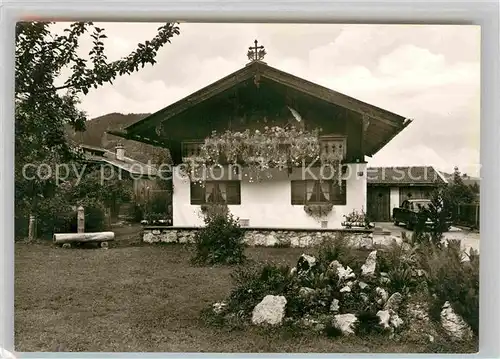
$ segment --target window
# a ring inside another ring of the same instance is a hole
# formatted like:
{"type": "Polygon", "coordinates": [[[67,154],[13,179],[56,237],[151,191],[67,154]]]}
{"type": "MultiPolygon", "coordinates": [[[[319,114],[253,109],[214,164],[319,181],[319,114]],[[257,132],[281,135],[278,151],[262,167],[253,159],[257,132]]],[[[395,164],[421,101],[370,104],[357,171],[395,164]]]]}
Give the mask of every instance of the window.
{"type": "Polygon", "coordinates": [[[209,203],[221,204],[236,205],[241,204],[241,194],[240,181],[207,181],[201,184],[197,182],[191,182],[191,204],[211,204],[209,203]]]}
{"type": "Polygon", "coordinates": [[[330,181],[300,180],[298,181],[291,181],[291,201],[293,205],[313,204],[330,203],[340,205],[346,205],[346,183],[345,179],[340,186],[336,182],[330,181]]]}
{"type": "Polygon", "coordinates": [[[201,154],[201,148],[203,144],[203,142],[183,142],[182,145],[182,154],[183,158],[200,156],[201,154]]]}

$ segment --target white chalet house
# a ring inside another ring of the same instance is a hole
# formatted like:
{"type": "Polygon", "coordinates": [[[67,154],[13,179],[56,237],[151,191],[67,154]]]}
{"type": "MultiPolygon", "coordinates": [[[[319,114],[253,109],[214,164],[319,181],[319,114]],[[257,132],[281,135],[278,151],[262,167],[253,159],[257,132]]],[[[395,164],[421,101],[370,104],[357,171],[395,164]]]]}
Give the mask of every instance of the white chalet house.
{"type": "Polygon", "coordinates": [[[170,150],[174,165],[172,202],[173,210],[173,227],[195,227],[203,225],[202,208],[213,203],[227,204],[231,213],[238,217],[243,226],[262,229],[340,229],[345,215],[353,211],[367,211],[367,165],[364,156],[372,156],[408,125],[411,120],[305,80],[272,67],[258,59],[254,59],[239,70],[166,107],[120,131],[109,131],[112,135],[164,147],[170,150]],[[321,154],[332,152],[341,157],[343,179],[340,186],[338,181],[321,180],[326,176],[319,166],[287,166],[283,169],[271,169],[272,177],[256,181],[251,179],[252,175],[247,167],[242,166],[237,173],[224,166],[208,172],[203,184],[180,175],[186,159],[198,155],[202,144],[213,132],[220,133],[224,132],[261,131],[274,126],[284,128],[291,125],[307,131],[320,130],[321,154]],[[330,208],[320,217],[311,215],[307,208],[330,208]]]}

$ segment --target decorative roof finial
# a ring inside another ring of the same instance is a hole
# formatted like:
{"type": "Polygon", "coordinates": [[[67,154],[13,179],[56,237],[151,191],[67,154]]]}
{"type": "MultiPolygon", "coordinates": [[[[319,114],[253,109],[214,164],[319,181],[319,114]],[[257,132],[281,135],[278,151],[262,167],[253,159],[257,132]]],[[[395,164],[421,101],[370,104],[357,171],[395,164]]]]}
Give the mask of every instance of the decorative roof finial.
{"type": "Polygon", "coordinates": [[[249,47],[249,49],[247,53],[248,59],[253,62],[254,61],[259,61],[263,59],[267,53],[266,52],[263,45],[259,46],[258,47],[258,42],[256,39],[254,42],[254,46],[249,47]]]}

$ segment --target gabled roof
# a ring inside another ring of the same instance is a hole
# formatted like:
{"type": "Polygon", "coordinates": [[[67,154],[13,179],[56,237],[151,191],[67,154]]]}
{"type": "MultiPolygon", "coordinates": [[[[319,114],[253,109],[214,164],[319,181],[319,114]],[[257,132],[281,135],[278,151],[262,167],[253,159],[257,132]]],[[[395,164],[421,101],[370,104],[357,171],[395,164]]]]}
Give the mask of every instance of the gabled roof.
{"type": "Polygon", "coordinates": [[[92,152],[84,154],[87,161],[106,163],[125,171],[133,175],[140,176],[157,176],[157,169],[153,166],[144,163],[125,156],[124,157],[123,161],[116,159],[115,153],[106,149],[93,146],[83,145],[79,146],[85,151],[92,152]]]}
{"type": "Polygon", "coordinates": [[[367,184],[402,186],[413,185],[432,185],[443,184],[448,182],[444,176],[432,166],[408,166],[404,167],[371,167],[367,169],[367,184]]]}
{"type": "Polygon", "coordinates": [[[365,151],[367,156],[372,156],[384,146],[395,136],[412,122],[407,118],[372,105],[285,72],[272,67],[260,61],[254,61],[237,71],[164,108],[141,120],[129,126],[122,131],[109,131],[110,134],[141,142],[157,145],[166,144],[159,138],[151,138],[151,130],[163,122],[208,99],[250,79],[257,77],[263,78],[314,97],[321,100],[347,109],[369,117],[370,122],[365,139],[365,151]]]}

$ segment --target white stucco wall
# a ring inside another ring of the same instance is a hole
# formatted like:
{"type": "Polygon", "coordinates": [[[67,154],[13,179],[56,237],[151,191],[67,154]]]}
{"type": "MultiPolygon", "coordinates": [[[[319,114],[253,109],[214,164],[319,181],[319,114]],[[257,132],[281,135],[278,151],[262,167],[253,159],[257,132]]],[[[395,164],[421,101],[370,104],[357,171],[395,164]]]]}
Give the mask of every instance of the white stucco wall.
{"type": "MultiPolygon", "coordinates": [[[[249,219],[249,227],[272,228],[321,228],[321,221],[310,217],[305,212],[302,205],[291,205],[291,180],[303,178],[304,173],[303,169],[295,169],[293,173],[289,175],[285,172],[273,175],[272,179],[266,179],[259,182],[250,182],[246,180],[241,180],[241,205],[229,205],[230,212],[241,219],[249,219]]],[[[346,181],[346,205],[335,205],[329,215],[322,220],[328,221],[327,228],[341,228],[341,223],[344,219],[343,215],[347,214],[354,210],[366,210],[366,164],[350,164],[349,169],[344,177],[346,181]]],[[[174,171],[173,183],[174,187],[173,196],[173,223],[175,227],[203,226],[203,221],[199,205],[190,205],[190,184],[188,178],[183,178],[174,171]]],[[[306,172],[305,179],[309,179],[310,175],[306,172]]]]}
{"type": "Polygon", "coordinates": [[[392,215],[393,209],[399,207],[400,196],[399,187],[391,187],[390,190],[390,199],[391,217],[392,215]]]}

